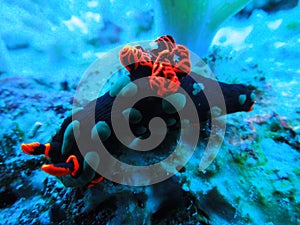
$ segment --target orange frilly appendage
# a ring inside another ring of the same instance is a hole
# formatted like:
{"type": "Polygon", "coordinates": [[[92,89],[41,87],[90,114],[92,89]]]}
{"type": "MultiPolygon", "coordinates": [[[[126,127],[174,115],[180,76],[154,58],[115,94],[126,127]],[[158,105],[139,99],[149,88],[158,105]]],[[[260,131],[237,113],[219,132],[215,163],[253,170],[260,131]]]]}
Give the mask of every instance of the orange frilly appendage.
{"type": "Polygon", "coordinates": [[[175,93],[179,89],[180,83],[176,78],[173,78],[173,80],[167,79],[163,77],[159,77],[151,76],[149,78],[149,84],[151,89],[155,91],[159,96],[163,96],[169,93],[175,93]]]}
{"type": "Polygon", "coordinates": [[[191,65],[192,67],[190,60],[190,55],[188,50],[185,46],[181,45],[177,45],[177,46],[173,51],[174,56],[177,56],[179,60],[175,62],[175,68],[176,72],[180,73],[184,73],[187,75],[189,75],[191,71],[191,65]]]}
{"type": "Polygon", "coordinates": [[[148,75],[150,88],[156,92],[160,96],[168,94],[177,92],[180,86],[180,79],[184,77],[189,75],[191,71],[190,55],[188,50],[185,46],[181,45],[176,45],[176,43],[172,36],[168,35],[157,38],[156,41],[158,48],[146,51],[142,47],[138,46],[133,47],[131,46],[125,46],[120,52],[120,60],[123,66],[131,73],[137,70],[142,67],[149,67],[152,71],[149,77],[148,75]]]}
{"type": "Polygon", "coordinates": [[[168,52],[172,52],[172,50],[176,47],[176,43],[173,37],[169,35],[164,35],[166,36],[162,36],[156,39],[155,42],[157,43],[158,47],[157,49],[154,49],[150,52],[152,56],[156,59],[162,51],[167,50],[168,52]]]}
{"type": "Polygon", "coordinates": [[[152,61],[150,57],[141,47],[137,47],[129,46],[127,45],[120,50],[120,55],[119,53],[121,65],[122,64],[129,72],[131,72],[138,69],[140,67],[139,66],[152,68],[152,61]]]}

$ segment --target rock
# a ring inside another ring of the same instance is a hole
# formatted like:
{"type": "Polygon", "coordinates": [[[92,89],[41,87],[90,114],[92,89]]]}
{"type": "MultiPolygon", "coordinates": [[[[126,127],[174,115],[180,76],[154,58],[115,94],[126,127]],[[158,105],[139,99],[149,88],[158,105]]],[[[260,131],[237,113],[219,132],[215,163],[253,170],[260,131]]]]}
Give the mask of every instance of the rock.
{"type": "Polygon", "coordinates": [[[255,0],[251,2],[237,15],[240,16],[248,16],[256,9],[261,9],[265,11],[265,12],[272,13],[278,12],[278,11],[291,9],[297,6],[298,2],[298,0],[262,0],[264,1],[259,0],[255,0]]]}
{"type": "Polygon", "coordinates": [[[46,225],[50,224],[50,220],[49,216],[48,216],[50,212],[48,211],[41,213],[39,217],[39,221],[40,225],[46,225]]]}
{"type": "Polygon", "coordinates": [[[4,208],[15,203],[16,202],[18,198],[17,197],[12,191],[2,187],[0,191],[0,208],[4,208]]]}
{"type": "Polygon", "coordinates": [[[50,220],[52,222],[57,223],[62,221],[66,219],[67,217],[66,213],[62,207],[61,209],[61,205],[57,203],[55,203],[51,208],[49,212],[50,220]]]}
{"type": "Polygon", "coordinates": [[[236,209],[226,198],[220,191],[217,187],[214,187],[205,195],[200,199],[200,204],[202,209],[212,217],[215,217],[211,220],[219,221],[218,220],[225,222],[225,221],[230,223],[235,224],[236,220],[235,216],[236,214],[236,209]]]}

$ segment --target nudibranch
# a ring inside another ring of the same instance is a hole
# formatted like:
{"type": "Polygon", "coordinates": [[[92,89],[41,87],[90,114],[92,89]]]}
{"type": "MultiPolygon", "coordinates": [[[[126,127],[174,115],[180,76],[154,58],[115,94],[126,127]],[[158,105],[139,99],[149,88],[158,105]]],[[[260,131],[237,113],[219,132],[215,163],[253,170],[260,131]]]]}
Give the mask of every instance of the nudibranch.
{"type": "MultiPolygon", "coordinates": [[[[191,121],[197,123],[209,120],[213,114],[217,116],[242,111],[251,111],[255,102],[255,94],[245,86],[241,84],[227,84],[193,73],[189,50],[185,46],[177,44],[171,35],[166,35],[155,40],[157,47],[152,49],[145,49],[140,46],[131,46],[127,45],[120,50],[119,55],[120,61],[129,73],[130,80],[134,81],[143,78],[149,79],[144,88],[163,98],[150,97],[136,103],[133,108],[119,110],[119,116],[127,116],[134,136],[144,138],[149,136],[149,121],[154,117],[159,117],[166,121],[169,130],[178,130],[178,116],[172,105],[163,100],[164,97],[179,104],[179,108],[184,107],[185,97],[179,90],[181,88],[188,94],[197,110],[199,121],[191,121]],[[220,88],[225,101],[226,110],[219,107],[221,97],[215,94],[215,88],[216,82],[220,88]],[[206,99],[208,94],[211,100],[206,99]],[[197,80],[193,79],[196,74],[197,80]]],[[[117,139],[112,126],[111,116],[113,103],[118,95],[135,94],[134,85],[130,92],[122,91],[117,92],[110,90],[101,96],[85,105],[82,109],[64,120],[59,130],[53,137],[51,142],[46,144],[35,142],[21,145],[23,152],[30,155],[37,155],[44,154],[52,163],[41,166],[42,170],[61,179],[65,186],[87,186],[91,187],[103,180],[102,176],[89,168],[85,163],[86,160],[96,164],[100,161],[91,153],[83,157],[76,142],[75,138],[83,138],[90,141],[86,143],[87,148],[93,149],[95,140],[100,138],[104,145],[113,151],[121,145],[117,139]],[[64,181],[64,177],[72,178],[64,181]],[[95,114],[95,118],[90,117],[95,114]]]]}

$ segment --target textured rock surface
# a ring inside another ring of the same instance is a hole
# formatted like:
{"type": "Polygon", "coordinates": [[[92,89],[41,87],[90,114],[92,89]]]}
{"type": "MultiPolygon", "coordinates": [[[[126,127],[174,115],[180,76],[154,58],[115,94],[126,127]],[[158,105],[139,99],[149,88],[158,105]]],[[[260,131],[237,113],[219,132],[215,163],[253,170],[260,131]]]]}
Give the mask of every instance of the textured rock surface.
{"type": "MultiPolygon", "coordinates": [[[[47,161],[43,158],[31,158],[21,153],[20,143],[34,141],[47,142],[49,137],[54,133],[70,110],[75,89],[81,75],[94,58],[94,52],[103,51],[103,43],[126,42],[128,37],[121,30],[119,23],[108,22],[98,23],[96,28],[92,19],[90,23],[78,9],[95,12],[93,7],[73,5],[77,17],[83,16],[90,29],[98,29],[99,37],[91,36],[82,34],[85,28],[76,26],[64,1],[57,6],[48,2],[42,5],[41,1],[28,1],[24,3],[13,1],[2,1],[0,19],[16,26],[1,27],[1,36],[6,47],[6,52],[0,54],[0,59],[8,63],[6,67],[0,67],[0,200],[0,221],[4,224],[64,224],[164,224],[168,223],[200,224],[299,224],[300,195],[299,191],[300,179],[300,128],[299,63],[300,35],[299,6],[291,10],[268,14],[264,11],[254,10],[248,20],[233,18],[224,25],[215,38],[211,53],[206,60],[220,80],[230,83],[247,83],[256,90],[257,102],[254,112],[227,117],[227,128],[224,143],[216,159],[203,173],[198,171],[199,161],[205,145],[206,137],[199,145],[193,158],[176,176],[158,185],[133,188],[116,184],[106,180],[91,189],[67,189],[56,180],[40,171],[39,167],[47,161]],[[68,21],[67,25],[74,30],[68,30],[62,21],[68,21]],[[45,13],[39,13],[42,7],[45,13]],[[20,30],[25,30],[20,36],[20,30]],[[34,128],[38,122],[39,128],[34,128]]],[[[141,32],[142,27],[135,23],[135,27],[141,32]]],[[[132,18],[140,18],[140,14],[135,14],[132,18]]],[[[202,134],[209,134],[208,130],[203,130],[202,134]]]]}

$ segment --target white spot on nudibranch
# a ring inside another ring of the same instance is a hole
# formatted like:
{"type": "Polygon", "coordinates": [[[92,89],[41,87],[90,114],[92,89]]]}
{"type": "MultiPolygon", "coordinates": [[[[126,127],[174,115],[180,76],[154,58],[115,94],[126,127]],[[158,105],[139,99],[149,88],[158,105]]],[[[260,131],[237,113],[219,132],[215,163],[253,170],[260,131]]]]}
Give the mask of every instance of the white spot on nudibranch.
{"type": "Polygon", "coordinates": [[[128,120],[129,120],[130,123],[135,124],[139,123],[142,119],[142,115],[140,111],[136,109],[132,108],[129,108],[125,109],[122,113],[124,117],[128,120]]]}
{"type": "Polygon", "coordinates": [[[239,103],[240,105],[244,105],[244,104],[246,101],[246,95],[244,94],[240,95],[239,96],[239,103]]]}
{"type": "Polygon", "coordinates": [[[183,94],[179,93],[175,93],[175,94],[170,95],[165,98],[162,102],[162,107],[165,112],[169,114],[170,114],[174,113],[183,109],[186,103],[186,98],[183,94]]]}
{"type": "Polygon", "coordinates": [[[111,133],[110,127],[108,126],[106,122],[102,121],[99,121],[93,128],[91,132],[91,139],[95,141],[99,140],[98,139],[99,136],[101,140],[104,141],[108,139],[110,137],[111,133]]]}
{"type": "Polygon", "coordinates": [[[167,125],[167,126],[171,126],[175,125],[177,121],[176,120],[175,118],[170,118],[166,121],[167,125]]]}
{"type": "Polygon", "coordinates": [[[119,82],[113,83],[113,84],[110,89],[109,93],[111,97],[113,97],[117,96],[122,89],[130,82],[130,80],[129,76],[125,76],[121,77],[118,81],[119,82]]]}
{"type": "Polygon", "coordinates": [[[130,83],[128,84],[123,88],[122,89],[120,92],[120,96],[121,95],[124,97],[133,97],[137,92],[137,85],[133,83],[130,83]]]}
{"type": "Polygon", "coordinates": [[[251,93],[250,97],[252,101],[255,101],[256,99],[256,95],[253,93],[251,93]]]}
{"type": "Polygon", "coordinates": [[[138,135],[141,135],[145,133],[147,130],[144,126],[140,126],[142,127],[139,127],[135,129],[134,128],[134,132],[138,135]]]}
{"type": "Polygon", "coordinates": [[[203,90],[204,90],[205,87],[203,83],[194,83],[193,85],[193,89],[194,89],[192,93],[193,95],[197,95],[199,93],[203,90]]]}

